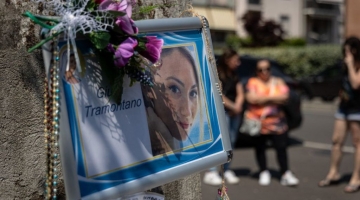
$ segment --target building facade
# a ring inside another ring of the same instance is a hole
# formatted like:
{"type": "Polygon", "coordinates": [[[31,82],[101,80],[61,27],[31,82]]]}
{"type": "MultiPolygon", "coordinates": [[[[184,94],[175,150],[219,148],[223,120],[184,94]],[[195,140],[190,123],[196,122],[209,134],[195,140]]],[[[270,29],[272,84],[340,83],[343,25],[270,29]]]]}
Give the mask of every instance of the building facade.
{"type": "Polygon", "coordinates": [[[224,41],[227,36],[236,34],[236,27],[235,29],[237,23],[235,19],[235,5],[236,5],[234,0],[193,0],[193,6],[196,13],[206,17],[209,23],[211,31],[211,35],[214,47],[222,46],[224,45],[224,41]]]}
{"type": "Polygon", "coordinates": [[[304,29],[305,33],[304,35],[306,38],[308,43],[332,43],[339,44],[342,42],[344,34],[344,0],[307,0],[304,5],[303,12],[305,23],[304,29]]]}
{"type": "Polygon", "coordinates": [[[193,0],[195,11],[199,11],[198,13],[208,18],[213,32],[219,32],[214,37],[223,37],[232,31],[241,37],[246,37],[247,34],[243,27],[242,17],[248,12],[253,12],[259,14],[265,20],[272,20],[281,24],[285,32],[285,37],[292,38],[302,38],[306,39],[307,43],[313,44],[322,43],[341,43],[344,33],[343,26],[344,22],[344,0],[193,0]],[[214,10],[222,10],[217,12],[214,10]]]}
{"type": "Polygon", "coordinates": [[[356,36],[360,38],[360,29],[359,16],[358,18],[360,11],[360,1],[358,0],[346,0],[346,4],[345,11],[346,11],[345,18],[345,36],[347,37],[352,36],[356,36]]]}

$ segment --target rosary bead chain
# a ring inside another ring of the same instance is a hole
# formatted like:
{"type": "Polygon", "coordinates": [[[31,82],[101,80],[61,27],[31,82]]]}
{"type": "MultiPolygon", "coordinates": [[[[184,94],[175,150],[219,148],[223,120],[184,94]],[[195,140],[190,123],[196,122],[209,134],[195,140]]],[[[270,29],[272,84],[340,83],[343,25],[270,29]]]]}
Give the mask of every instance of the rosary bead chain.
{"type": "Polygon", "coordinates": [[[58,63],[59,59],[58,54],[57,41],[53,39],[52,46],[53,56],[51,60],[52,65],[50,69],[50,73],[49,82],[46,76],[44,83],[45,87],[44,92],[44,124],[45,126],[44,131],[46,155],[46,163],[47,169],[45,187],[44,195],[47,200],[57,200],[58,173],[57,166],[59,163],[59,147],[58,143],[59,131],[59,81],[59,69],[58,63]]]}

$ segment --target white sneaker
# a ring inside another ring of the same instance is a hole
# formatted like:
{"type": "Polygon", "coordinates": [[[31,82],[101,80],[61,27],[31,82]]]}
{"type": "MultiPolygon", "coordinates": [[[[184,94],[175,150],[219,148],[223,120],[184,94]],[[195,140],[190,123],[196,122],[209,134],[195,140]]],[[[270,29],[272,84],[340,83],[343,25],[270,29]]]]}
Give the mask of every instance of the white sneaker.
{"type": "Polygon", "coordinates": [[[236,184],[240,182],[240,178],[238,178],[232,170],[226,170],[224,174],[225,180],[230,184],[236,184]]]}
{"type": "Polygon", "coordinates": [[[281,179],[281,185],[286,186],[295,186],[299,184],[299,181],[292,172],[288,170],[288,171],[285,172],[281,179]]]}
{"type": "Polygon", "coordinates": [[[271,180],[271,175],[269,171],[267,170],[262,171],[259,175],[259,184],[263,186],[266,186],[270,184],[271,180]]]}
{"type": "Polygon", "coordinates": [[[217,171],[207,171],[209,172],[205,172],[203,180],[204,183],[210,185],[217,186],[222,184],[222,179],[217,171]]]}

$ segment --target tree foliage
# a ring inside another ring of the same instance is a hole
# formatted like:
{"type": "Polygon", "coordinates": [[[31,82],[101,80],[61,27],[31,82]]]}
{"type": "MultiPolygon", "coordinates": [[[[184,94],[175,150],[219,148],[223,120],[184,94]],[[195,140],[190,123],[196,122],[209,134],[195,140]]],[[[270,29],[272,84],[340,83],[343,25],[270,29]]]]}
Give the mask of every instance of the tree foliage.
{"type": "Polygon", "coordinates": [[[280,24],[279,24],[272,20],[266,20],[262,19],[261,14],[260,12],[247,11],[242,18],[242,20],[244,23],[244,28],[252,39],[250,44],[249,46],[253,47],[272,46],[276,46],[280,44],[283,40],[284,32],[280,24]]]}
{"type": "Polygon", "coordinates": [[[240,51],[242,55],[249,55],[260,58],[268,58],[277,61],[280,65],[284,67],[285,72],[295,77],[300,78],[309,76],[317,73],[332,65],[336,64],[342,57],[341,50],[339,45],[311,45],[303,47],[287,47],[279,46],[281,47],[261,48],[242,48],[240,51]]]}

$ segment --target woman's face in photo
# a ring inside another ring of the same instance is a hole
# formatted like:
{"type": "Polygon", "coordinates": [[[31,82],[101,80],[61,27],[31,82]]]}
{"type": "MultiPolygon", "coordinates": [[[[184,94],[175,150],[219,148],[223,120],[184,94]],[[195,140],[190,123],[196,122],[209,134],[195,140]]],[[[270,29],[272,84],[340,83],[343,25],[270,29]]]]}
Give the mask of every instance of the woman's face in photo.
{"type": "Polygon", "coordinates": [[[177,49],[169,55],[162,58],[162,65],[159,69],[154,77],[155,86],[154,87],[155,92],[154,107],[155,111],[165,124],[167,126],[173,137],[179,140],[186,140],[190,129],[191,129],[197,111],[198,97],[198,87],[193,67],[190,61],[188,61],[177,49]]]}

